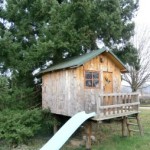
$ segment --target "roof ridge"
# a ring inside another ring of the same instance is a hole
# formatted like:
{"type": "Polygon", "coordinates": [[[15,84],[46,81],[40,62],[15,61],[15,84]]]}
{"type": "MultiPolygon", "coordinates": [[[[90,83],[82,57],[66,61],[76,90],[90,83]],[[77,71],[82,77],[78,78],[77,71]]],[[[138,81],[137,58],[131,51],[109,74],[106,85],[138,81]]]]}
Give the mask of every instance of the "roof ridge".
{"type": "Polygon", "coordinates": [[[92,59],[102,53],[106,51],[108,52],[119,61],[124,68],[126,68],[122,62],[120,60],[113,52],[109,50],[104,47],[103,48],[95,50],[90,51],[89,53],[85,53],[85,54],[69,58],[70,59],[67,59],[63,62],[61,62],[57,64],[51,66],[46,69],[41,71],[41,72],[38,73],[40,74],[45,73],[57,70],[59,70],[67,68],[74,68],[82,65],[88,61],[92,59]]]}

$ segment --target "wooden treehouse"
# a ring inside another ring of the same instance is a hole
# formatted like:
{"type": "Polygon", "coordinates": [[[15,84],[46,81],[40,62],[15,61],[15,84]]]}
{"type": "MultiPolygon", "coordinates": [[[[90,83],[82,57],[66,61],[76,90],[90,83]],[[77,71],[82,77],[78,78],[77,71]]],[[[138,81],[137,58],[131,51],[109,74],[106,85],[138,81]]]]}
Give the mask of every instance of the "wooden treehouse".
{"type": "Polygon", "coordinates": [[[120,93],[121,81],[121,73],[127,72],[126,68],[120,60],[114,55],[112,51],[109,51],[103,48],[69,60],[67,61],[51,67],[41,72],[42,74],[42,104],[43,108],[50,108],[52,113],[57,114],[68,116],[72,116],[78,112],[83,111],[83,110],[88,113],[92,112],[96,112],[97,116],[93,119],[98,120],[103,120],[116,117],[138,113],[139,105],[139,99],[137,93],[120,93]]]}
{"type": "Polygon", "coordinates": [[[53,66],[41,72],[42,76],[42,107],[50,109],[52,113],[67,116],[74,116],[77,112],[84,111],[88,113],[92,112],[96,112],[97,116],[91,119],[96,121],[100,121],[109,119],[114,118],[128,116],[134,114],[139,114],[139,100],[138,93],[120,93],[121,83],[121,74],[128,72],[124,65],[112,51],[101,48],[103,49],[96,50],[91,52],[68,60],[62,63],[53,66]]]}

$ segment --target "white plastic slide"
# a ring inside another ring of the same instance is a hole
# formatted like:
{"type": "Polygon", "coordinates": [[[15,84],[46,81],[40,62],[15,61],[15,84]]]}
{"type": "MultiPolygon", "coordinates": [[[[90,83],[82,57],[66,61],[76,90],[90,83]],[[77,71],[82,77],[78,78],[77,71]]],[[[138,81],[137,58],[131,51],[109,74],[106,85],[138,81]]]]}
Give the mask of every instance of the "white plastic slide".
{"type": "Polygon", "coordinates": [[[76,114],[65,123],[58,131],[40,150],[59,150],[69,138],[77,129],[83,122],[90,118],[95,116],[96,114],[97,113],[93,112],[89,114],[87,114],[83,111],[81,112],[80,112],[76,114]]]}

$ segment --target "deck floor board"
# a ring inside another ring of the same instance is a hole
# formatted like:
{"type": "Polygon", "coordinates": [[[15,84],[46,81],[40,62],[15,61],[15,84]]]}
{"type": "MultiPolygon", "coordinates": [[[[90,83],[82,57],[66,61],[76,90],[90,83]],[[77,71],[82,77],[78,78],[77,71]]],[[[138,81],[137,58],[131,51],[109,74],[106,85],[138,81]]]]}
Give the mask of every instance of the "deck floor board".
{"type": "Polygon", "coordinates": [[[130,112],[125,112],[117,114],[110,114],[102,116],[100,115],[95,116],[97,117],[92,118],[92,120],[97,121],[101,121],[111,119],[120,117],[127,116],[140,113],[140,111],[128,111],[130,112]]]}

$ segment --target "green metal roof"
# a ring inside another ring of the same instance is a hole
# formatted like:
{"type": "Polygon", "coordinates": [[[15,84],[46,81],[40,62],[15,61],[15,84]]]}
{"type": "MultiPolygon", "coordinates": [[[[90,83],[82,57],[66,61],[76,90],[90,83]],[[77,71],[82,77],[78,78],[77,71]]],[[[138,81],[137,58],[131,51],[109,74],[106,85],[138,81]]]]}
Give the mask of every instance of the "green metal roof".
{"type": "Polygon", "coordinates": [[[116,55],[111,51],[106,50],[106,48],[100,48],[102,49],[95,50],[89,53],[87,53],[83,55],[75,57],[65,61],[65,62],[60,63],[50,67],[40,72],[40,74],[41,74],[57,70],[59,70],[67,68],[75,68],[82,65],[95,57],[102,53],[106,51],[113,55],[122,65],[124,68],[125,69],[127,68],[124,65],[116,55]]]}

